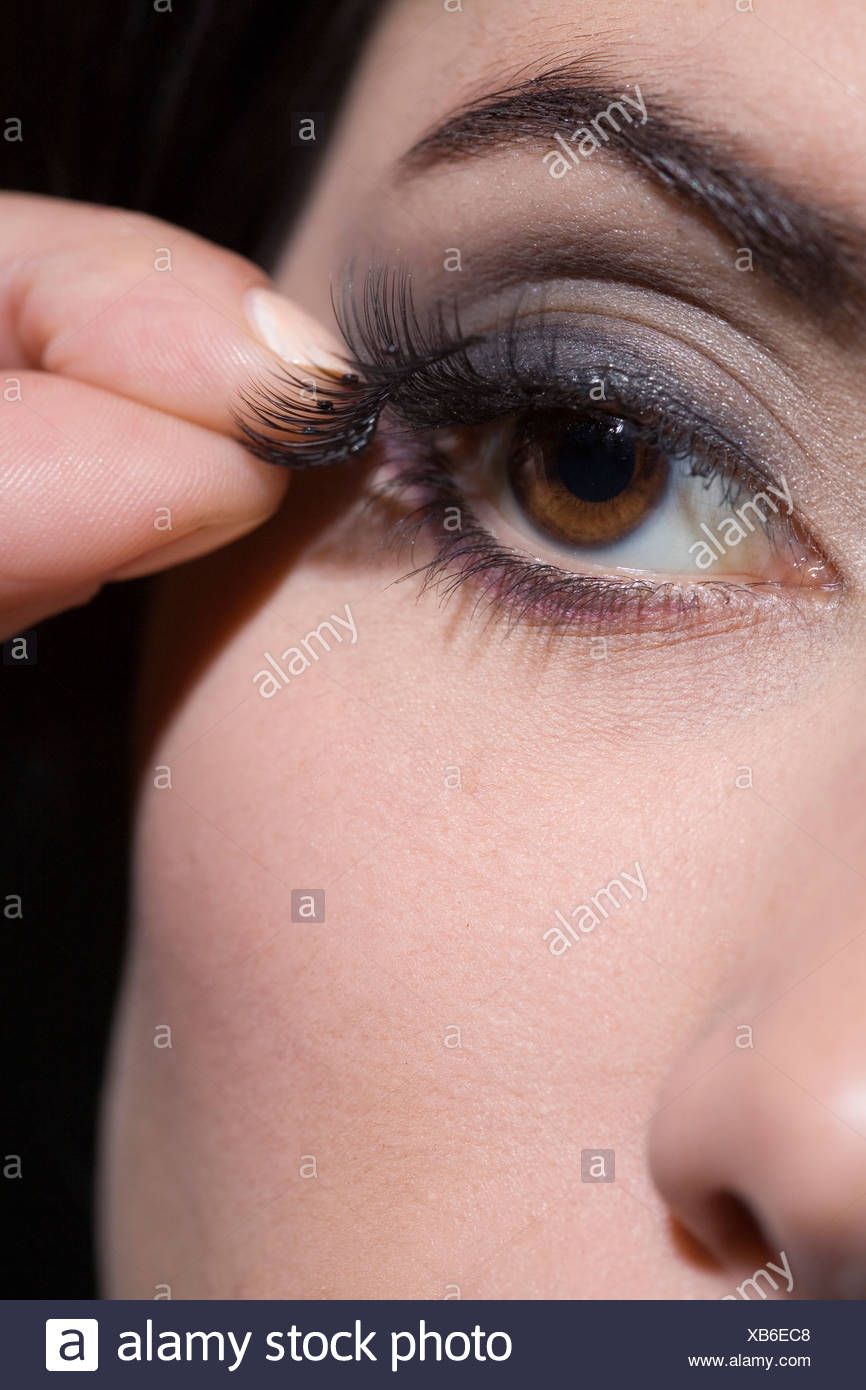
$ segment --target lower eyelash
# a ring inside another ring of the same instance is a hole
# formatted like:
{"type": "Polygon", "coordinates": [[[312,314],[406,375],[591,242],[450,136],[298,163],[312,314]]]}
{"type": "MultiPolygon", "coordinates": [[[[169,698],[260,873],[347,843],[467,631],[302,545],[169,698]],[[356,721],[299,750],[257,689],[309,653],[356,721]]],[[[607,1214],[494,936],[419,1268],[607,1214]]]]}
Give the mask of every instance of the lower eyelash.
{"type": "Polygon", "coordinates": [[[468,584],[478,591],[471,613],[504,620],[507,634],[524,623],[560,634],[667,631],[700,614],[740,619],[754,611],[755,597],[777,598],[777,586],[769,582],[761,584],[736,584],[715,580],[684,583],[671,579],[657,581],[576,574],[528,557],[501,544],[479,521],[455,479],[439,465],[421,461],[372,484],[369,504],[413,501],[412,509],[389,527],[383,543],[386,548],[413,553],[421,538],[434,540],[434,556],[401,576],[403,581],[421,576],[420,592],[435,591],[444,605],[468,584]],[[459,512],[460,530],[446,524],[459,512]]]}

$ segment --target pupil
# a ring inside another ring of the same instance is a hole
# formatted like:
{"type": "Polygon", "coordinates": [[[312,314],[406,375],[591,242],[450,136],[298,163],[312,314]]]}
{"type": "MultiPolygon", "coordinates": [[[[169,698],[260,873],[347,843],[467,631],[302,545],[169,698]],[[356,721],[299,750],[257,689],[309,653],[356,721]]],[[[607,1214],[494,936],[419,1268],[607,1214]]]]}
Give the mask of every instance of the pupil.
{"type": "Polygon", "coordinates": [[[600,503],[612,500],[625,490],[632,481],[636,467],[635,442],[624,420],[610,421],[582,420],[570,423],[561,435],[556,449],[555,470],[562,483],[575,497],[584,502],[600,503]]]}

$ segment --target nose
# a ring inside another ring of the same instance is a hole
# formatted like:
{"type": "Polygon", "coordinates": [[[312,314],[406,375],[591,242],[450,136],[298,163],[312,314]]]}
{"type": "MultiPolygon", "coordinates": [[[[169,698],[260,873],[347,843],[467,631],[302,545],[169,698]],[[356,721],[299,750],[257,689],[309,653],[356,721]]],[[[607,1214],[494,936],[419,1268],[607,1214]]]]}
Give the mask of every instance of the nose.
{"type": "Polygon", "coordinates": [[[857,939],[776,1001],[750,1017],[747,1007],[726,1007],[672,1070],[650,1128],[650,1165],[656,1183],[676,1219],[724,1265],[733,1287],[769,1261],[773,1266],[740,1297],[866,1299],[866,943],[857,939]]]}

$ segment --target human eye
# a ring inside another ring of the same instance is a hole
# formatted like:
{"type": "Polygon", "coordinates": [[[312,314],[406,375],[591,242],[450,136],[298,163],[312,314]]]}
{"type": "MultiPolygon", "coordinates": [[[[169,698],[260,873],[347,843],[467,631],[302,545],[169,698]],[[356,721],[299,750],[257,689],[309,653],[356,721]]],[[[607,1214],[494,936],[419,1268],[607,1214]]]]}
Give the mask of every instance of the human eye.
{"type": "Polygon", "coordinates": [[[372,496],[405,509],[389,534],[393,543],[410,545],[414,573],[447,597],[469,584],[496,614],[566,630],[663,629],[710,617],[752,621],[763,604],[830,598],[841,587],[837,570],[796,509],[780,446],[778,471],[757,455],[739,416],[750,416],[752,435],[765,442],[767,433],[754,430],[754,405],[724,384],[700,393],[685,379],[701,374],[657,331],[584,313],[568,314],[536,298],[512,303],[506,314],[467,329],[455,307],[438,306],[425,321],[416,313],[407,283],[382,273],[366,279],[361,301],[351,301],[342,326],[351,352],[346,373],[322,382],[305,409],[288,402],[286,386],[255,400],[255,420],[242,422],[254,450],[276,462],[316,466],[377,446],[372,496]]]}

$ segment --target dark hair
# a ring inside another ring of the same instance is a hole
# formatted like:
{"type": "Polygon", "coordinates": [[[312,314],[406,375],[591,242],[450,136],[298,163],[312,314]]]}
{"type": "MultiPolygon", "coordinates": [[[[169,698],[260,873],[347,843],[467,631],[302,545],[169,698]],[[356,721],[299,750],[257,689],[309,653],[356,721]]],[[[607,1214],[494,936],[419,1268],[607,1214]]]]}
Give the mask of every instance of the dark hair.
{"type": "MultiPolygon", "coordinates": [[[[9,1253],[3,1262],[8,1298],[95,1297],[91,1193],[97,1096],[125,934],[130,702],[135,670],[137,620],[146,581],[110,587],[88,608],[43,623],[36,635],[35,666],[0,666],[4,834],[0,839],[0,912],[13,894],[22,900],[23,917],[0,918],[4,986],[0,1004],[5,1026],[4,1154],[20,1155],[22,1177],[0,1181],[9,1253]]],[[[268,265],[317,166],[360,47],[379,6],[374,0],[292,4],[290,0],[10,0],[4,7],[0,126],[1,187],[148,211],[268,265]],[[316,117],[316,144],[292,143],[300,114],[316,117]]]]}
{"type": "Polygon", "coordinates": [[[12,0],[3,13],[3,112],[23,123],[21,140],[0,140],[2,187],[145,210],[259,260],[267,259],[313,172],[352,67],[378,5],[372,0],[335,0],[293,4],[287,0],[100,0],[78,5],[56,0],[12,0]],[[320,118],[315,144],[293,144],[292,114],[316,113],[320,118]]]}

